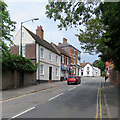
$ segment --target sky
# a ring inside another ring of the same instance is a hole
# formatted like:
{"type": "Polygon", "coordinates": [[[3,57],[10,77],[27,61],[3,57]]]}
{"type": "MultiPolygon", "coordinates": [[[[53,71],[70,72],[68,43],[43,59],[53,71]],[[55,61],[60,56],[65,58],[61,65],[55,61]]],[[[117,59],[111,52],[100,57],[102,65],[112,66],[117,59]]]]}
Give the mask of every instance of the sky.
{"type": "MultiPolygon", "coordinates": [[[[92,63],[96,60],[99,59],[98,56],[99,55],[89,55],[88,53],[84,53],[84,52],[81,48],[80,43],[75,35],[75,34],[79,32],[76,29],[72,28],[67,30],[67,31],[63,29],[64,30],[59,30],[57,27],[58,22],[54,22],[53,19],[50,19],[46,17],[45,12],[46,11],[45,7],[48,2],[46,1],[48,0],[44,0],[44,3],[43,0],[29,0],[29,3],[28,0],[5,0],[3,1],[7,4],[10,16],[12,20],[17,22],[16,27],[16,29],[14,33],[12,33],[14,37],[20,28],[21,22],[23,22],[27,20],[35,18],[39,18],[39,20],[37,21],[24,23],[23,25],[31,31],[35,33],[36,33],[36,28],[41,25],[44,31],[44,39],[49,42],[51,43],[52,42],[58,45],[59,42],[63,43],[63,38],[66,38],[68,43],[72,45],[77,48],[77,49],[81,51],[81,62],[83,62],[83,61],[92,63]]],[[[80,27],[82,27],[81,25],[80,27]]]]}

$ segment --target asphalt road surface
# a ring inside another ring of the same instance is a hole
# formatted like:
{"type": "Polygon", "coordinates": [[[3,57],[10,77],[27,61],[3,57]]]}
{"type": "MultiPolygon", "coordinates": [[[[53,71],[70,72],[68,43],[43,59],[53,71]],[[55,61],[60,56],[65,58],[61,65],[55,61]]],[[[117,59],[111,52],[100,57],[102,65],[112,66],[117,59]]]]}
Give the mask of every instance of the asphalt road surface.
{"type": "Polygon", "coordinates": [[[82,78],[82,80],[81,84],[75,85],[67,85],[66,81],[63,82],[63,84],[57,87],[49,89],[39,92],[29,94],[12,100],[6,101],[2,103],[2,111],[3,109],[2,116],[4,118],[95,118],[96,114],[97,95],[99,83],[104,79],[100,77],[94,77],[88,78],[90,77],[86,78],[82,78]]]}

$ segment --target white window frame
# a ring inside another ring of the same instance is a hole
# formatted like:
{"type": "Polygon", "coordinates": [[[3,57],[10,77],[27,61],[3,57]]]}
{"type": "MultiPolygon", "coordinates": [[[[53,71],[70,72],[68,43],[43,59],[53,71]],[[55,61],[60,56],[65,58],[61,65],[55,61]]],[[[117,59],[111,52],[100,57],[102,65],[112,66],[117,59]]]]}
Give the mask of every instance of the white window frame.
{"type": "Polygon", "coordinates": [[[74,59],[74,64],[76,64],[76,59],[74,59]]]}
{"type": "Polygon", "coordinates": [[[56,63],[58,63],[58,56],[56,54],[56,63]]]}
{"type": "Polygon", "coordinates": [[[64,55],[62,55],[62,63],[64,63],[64,55]]]}
{"type": "Polygon", "coordinates": [[[44,65],[42,63],[40,66],[40,75],[44,75],[44,65]],[[41,73],[41,70],[41,66],[43,66],[43,69],[41,73]]]}
{"type": "Polygon", "coordinates": [[[44,49],[42,48],[40,48],[40,58],[44,58],[44,49]],[[41,51],[43,50],[43,55],[41,51]]]}
{"type": "Polygon", "coordinates": [[[49,60],[52,61],[52,52],[49,52],[49,60]]]}
{"type": "Polygon", "coordinates": [[[58,76],[58,68],[56,68],[56,76],[58,76]]]}
{"type": "Polygon", "coordinates": [[[69,65],[69,58],[67,56],[67,65],[69,65]]]}

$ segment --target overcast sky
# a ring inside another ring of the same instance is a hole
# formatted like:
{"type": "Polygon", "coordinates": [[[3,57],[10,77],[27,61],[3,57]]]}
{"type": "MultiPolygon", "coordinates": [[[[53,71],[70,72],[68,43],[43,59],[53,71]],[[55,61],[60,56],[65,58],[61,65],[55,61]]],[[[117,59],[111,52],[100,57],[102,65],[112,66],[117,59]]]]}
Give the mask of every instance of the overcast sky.
{"type": "Polygon", "coordinates": [[[44,39],[48,41],[48,42],[52,42],[56,44],[57,46],[60,41],[62,44],[63,38],[66,38],[68,42],[69,43],[81,51],[81,62],[83,62],[85,60],[87,62],[93,63],[96,59],[100,59],[98,57],[98,55],[90,55],[87,53],[83,53],[83,51],[80,47],[80,44],[75,34],[78,33],[74,28],[70,29],[66,30],[68,31],[62,30],[60,31],[57,27],[58,22],[54,22],[52,19],[48,19],[45,14],[46,9],[45,8],[47,1],[42,2],[42,0],[8,0],[4,0],[7,5],[8,5],[8,9],[10,14],[10,16],[12,20],[17,22],[16,26],[16,30],[13,34],[15,37],[15,35],[20,28],[20,26],[21,22],[34,18],[39,18],[39,21],[29,22],[22,24],[31,31],[35,33],[37,26],[42,26],[44,31],[44,39]],[[28,1],[30,2],[25,2],[28,1]]]}

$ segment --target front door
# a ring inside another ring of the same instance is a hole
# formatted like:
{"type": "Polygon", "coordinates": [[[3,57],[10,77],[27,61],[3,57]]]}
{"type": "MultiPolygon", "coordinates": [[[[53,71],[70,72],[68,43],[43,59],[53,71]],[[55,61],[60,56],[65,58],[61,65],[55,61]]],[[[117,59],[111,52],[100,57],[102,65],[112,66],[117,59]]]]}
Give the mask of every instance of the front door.
{"type": "Polygon", "coordinates": [[[52,67],[49,67],[49,80],[52,80],[52,67]]]}

